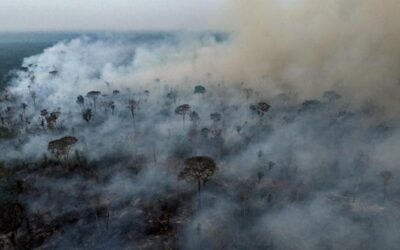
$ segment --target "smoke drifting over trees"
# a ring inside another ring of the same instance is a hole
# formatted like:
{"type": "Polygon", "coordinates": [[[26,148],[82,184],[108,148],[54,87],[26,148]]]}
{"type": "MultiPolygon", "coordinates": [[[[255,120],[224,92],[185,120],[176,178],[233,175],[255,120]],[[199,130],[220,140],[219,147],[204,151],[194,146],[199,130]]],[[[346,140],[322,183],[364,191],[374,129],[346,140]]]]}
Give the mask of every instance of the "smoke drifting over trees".
{"type": "Polygon", "coordinates": [[[0,179],[1,248],[44,249],[384,249],[397,249],[400,243],[399,178],[400,121],[397,113],[399,70],[398,2],[383,0],[378,4],[372,1],[313,0],[295,1],[290,5],[278,5],[275,1],[237,1],[232,8],[237,20],[231,24],[239,29],[229,34],[209,33],[178,33],[96,36],[86,36],[59,42],[42,53],[25,59],[21,70],[17,71],[1,94],[0,125],[0,179]],[[243,13],[234,12],[239,6],[243,13]]]}
{"type": "Polygon", "coordinates": [[[355,103],[371,99],[389,107],[392,114],[397,111],[399,90],[398,86],[400,59],[400,34],[396,31],[400,30],[399,3],[395,0],[386,0],[377,2],[373,0],[329,0],[325,1],[311,0],[290,0],[286,1],[266,0],[245,1],[235,0],[227,12],[226,25],[237,31],[235,41],[226,58],[226,64],[223,68],[227,79],[241,80],[249,82],[265,91],[275,93],[292,91],[304,98],[314,98],[322,94],[327,89],[340,89],[343,95],[351,98],[355,103]]]}

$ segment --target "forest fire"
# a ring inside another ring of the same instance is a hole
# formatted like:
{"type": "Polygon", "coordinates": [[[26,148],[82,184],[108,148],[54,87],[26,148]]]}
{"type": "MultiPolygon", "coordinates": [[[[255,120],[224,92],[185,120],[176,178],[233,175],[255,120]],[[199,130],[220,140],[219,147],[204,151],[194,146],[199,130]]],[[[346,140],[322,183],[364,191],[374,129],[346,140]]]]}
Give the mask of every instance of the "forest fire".
{"type": "Polygon", "coordinates": [[[25,58],[20,69],[9,73],[6,84],[0,91],[0,249],[349,249],[396,249],[400,243],[399,152],[400,137],[398,109],[400,52],[400,43],[397,0],[385,0],[378,4],[371,0],[359,1],[331,0],[327,1],[301,0],[286,4],[256,0],[252,4],[235,1],[231,10],[236,19],[228,18],[233,32],[177,32],[106,35],[88,35],[60,41],[36,55],[25,58]]]}

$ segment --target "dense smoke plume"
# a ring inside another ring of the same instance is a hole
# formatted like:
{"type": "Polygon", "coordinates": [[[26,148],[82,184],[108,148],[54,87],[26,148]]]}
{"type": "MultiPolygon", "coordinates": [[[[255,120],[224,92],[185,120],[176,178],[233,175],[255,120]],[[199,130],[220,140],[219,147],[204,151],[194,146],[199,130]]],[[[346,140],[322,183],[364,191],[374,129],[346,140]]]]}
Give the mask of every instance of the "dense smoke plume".
{"type": "Polygon", "coordinates": [[[242,80],[269,92],[291,91],[306,99],[317,96],[327,89],[337,89],[356,101],[374,100],[389,107],[397,112],[399,91],[400,67],[400,18],[398,14],[400,10],[400,3],[395,0],[376,1],[372,0],[330,0],[326,1],[310,0],[279,1],[273,0],[266,0],[244,1],[236,0],[229,10],[228,24],[237,32],[233,46],[227,55],[227,62],[225,76],[231,80],[242,80]]]}
{"type": "Polygon", "coordinates": [[[231,16],[226,19],[233,31],[229,33],[148,33],[92,35],[61,41],[38,55],[26,58],[20,70],[11,73],[12,79],[1,93],[0,174],[1,181],[0,213],[12,223],[0,223],[0,244],[23,248],[43,247],[50,249],[270,249],[395,249],[399,246],[400,200],[396,194],[400,191],[399,120],[396,115],[400,59],[397,13],[400,5],[395,1],[310,1],[235,1],[228,11],[231,16]],[[187,178],[187,160],[197,156],[215,161],[216,167],[205,177],[187,178]],[[67,150],[54,144],[72,136],[74,144],[67,150]]]}

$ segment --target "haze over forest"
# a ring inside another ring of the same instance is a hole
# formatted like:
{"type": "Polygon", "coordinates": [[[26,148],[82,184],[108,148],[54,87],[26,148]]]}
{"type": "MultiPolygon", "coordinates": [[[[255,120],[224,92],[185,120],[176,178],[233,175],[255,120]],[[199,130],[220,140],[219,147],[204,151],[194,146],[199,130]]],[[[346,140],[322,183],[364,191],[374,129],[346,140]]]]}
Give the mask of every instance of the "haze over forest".
{"type": "Polygon", "coordinates": [[[396,0],[315,0],[189,1],[167,0],[132,1],[120,0],[100,3],[96,1],[3,0],[0,4],[0,185],[0,249],[266,249],[270,250],[397,249],[400,244],[400,180],[398,151],[400,139],[399,95],[400,91],[400,2],[396,0]]]}

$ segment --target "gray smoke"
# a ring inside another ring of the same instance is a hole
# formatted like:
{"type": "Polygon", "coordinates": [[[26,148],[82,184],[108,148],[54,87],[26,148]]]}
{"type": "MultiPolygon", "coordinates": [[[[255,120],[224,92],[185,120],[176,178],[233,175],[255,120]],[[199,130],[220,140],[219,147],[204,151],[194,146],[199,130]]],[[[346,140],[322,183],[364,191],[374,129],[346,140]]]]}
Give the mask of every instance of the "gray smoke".
{"type": "MultiPolygon", "coordinates": [[[[238,2],[242,12],[233,7],[235,32],[228,35],[214,34],[176,34],[143,42],[113,37],[83,37],[60,42],[42,53],[24,60],[23,69],[16,74],[6,92],[2,93],[1,126],[15,135],[0,141],[2,167],[10,173],[10,177],[22,181],[23,191],[16,196],[23,206],[27,219],[40,228],[32,218],[40,217],[45,225],[57,225],[63,229],[51,231],[42,245],[52,249],[86,248],[91,249],[161,249],[165,248],[200,249],[396,249],[399,244],[399,199],[395,194],[400,190],[398,164],[399,134],[396,102],[399,60],[396,1],[386,0],[379,4],[369,1],[297,1],[283,7],[271,1],[238,2]],[[219,169],[203,186],[200,207],[195,182],[179,178],[184,159],[198,155],[213,157],[219,169]],[[79,138],[70,155],[70,163],[61,163],[47,150],[48,142],[67,135],[79,138]],[[175,114],[175,107],[187,103],[200,116],[198,121],[175,114]],[[40,114],[43,109],[60,112],[54,127],[48,127],[40,114]],[[254,108],[261,101],[272,106],[264,115],[254,108]],[[92,110],[93,118],[88,123],[81,115],[88,108],[92,110]],[[139,103],[133,116],[128,106],[131,99],[139,103]],[[195,85],[205,86],[206,93],[194,94],[195,85]],[[96,100],[85,95],[91,91],[102,91],[96,100]],[[219,113],[221,119],[212,120],[210,114],[219,113]],[[75,101],[80,94],[84,100],[83,106],[75,101]],[[21,108],[22,102],[27,104],[26,111],[21,108]]],[[[21,241],[26,230],[21,226],[17,231],[21,241]]]]}
{"type": "Polygon", "coordinates": [[[331,0],[327,1],[307,0],[286,1],[285,5],[282,1],[270,0],[240,1],[232,1],[228,8],[224,21],[227,26],[236,31],[237,36],[230,50],[222,60],[226,59],[226,63],[223,67],[224,73],[232,80],[242,80],[263,91],[271,93],[292,91],[304,98],[314,98],[327,89],[336,89],[353,100],[354,103],[371,99],[388,108],[391,114],[397,113],[399,84],[400,49],[398,45],[400,41],[400,36],[398,32],[400,24],[399,16],[400,4],[394,0],[377,1],[369,0],[331,0]]]}

